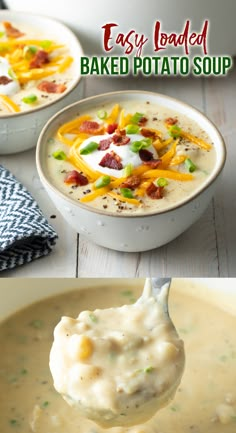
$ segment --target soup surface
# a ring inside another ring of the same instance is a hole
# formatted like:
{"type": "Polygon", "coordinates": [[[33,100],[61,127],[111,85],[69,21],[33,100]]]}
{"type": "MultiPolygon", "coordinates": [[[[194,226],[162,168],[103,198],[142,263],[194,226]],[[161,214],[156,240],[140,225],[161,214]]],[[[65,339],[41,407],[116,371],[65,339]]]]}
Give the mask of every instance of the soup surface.
{"type": "Polygon", "coordinates": [[[63,193],[75,200],[106,212],[127,214],[153,213],[170,208],[193,195],[206,182],[214,167],[216,158],[214,146],[200,126],[188,118],[167,108],[151,103],[147,101],[126,100],[121,104],[107,104],[95,107],[88,112],[83,112],[76,118],[62,125],[53,137],[48,140],[48,158],[47,165],[50,181],[63,193]]]}
{"type": "Polygon", "coordinates": [[[62,315],[77,317],[79,311],[90,309],[109,307],[133,302],[140,294],[141,290],[131,290],[124,288],[111,290],[100,288],[63,294],[35,304],[15,314],[1,324],[0,333],[1,356],[0,361],[0,431],[6,433],[16,432],[21,433],[54,433],[100,433],[104,432],[125,433],[236,433],[236,370],[235,366],[236,354],[236,335],[235,331],[236,317],[231,315],[201,301],[181,294],[172,289],[170,299],[170,313],[178,331],[185,341],[186,359],[186,368],[181,384],[175,398],[166,408],[162,409],[146,424],[129,428],[121,427],[104,430],[92,422],[80,417],[76,409],[69,406],[54,389],[49,369],[49,354],[53,337],[53,330],[62,315]]]}
{"type": "Polygon", "coordinates": [[[46,33],[39,28],[30,27],[26,25],[20,25],[8,22],[0,22],[0,115],[12,114],[31,110],[51,102],[62,95],[74,82],[74,70],[73,59],[69,48],[62,41],[54,40],[49,28],[46,33]]]}

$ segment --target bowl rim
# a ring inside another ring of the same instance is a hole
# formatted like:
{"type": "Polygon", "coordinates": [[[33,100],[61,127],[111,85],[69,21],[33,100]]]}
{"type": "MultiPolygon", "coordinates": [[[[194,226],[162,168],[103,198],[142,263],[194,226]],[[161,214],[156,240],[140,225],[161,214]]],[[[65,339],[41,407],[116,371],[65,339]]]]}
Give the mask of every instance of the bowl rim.
{"type": "MultiPolygon", "coordinates": [[[[78,37],[75,34],[69,27],[57,19],[41,14],[37,14],[32,12],[5,10],[0,9],[0,17],[4,14],[8,18],[16,16],[21,17],[27,16],[43,21],[55,24],[62,29],[63,33],[67,32],[71,40],[73,39],[75,44],[76,44],[81,56],[83,56],[84,52],[81,44],[78,37]]],[[[53,105],[60,101],[65,97],[69,95],[78,85],[82,79],[82,77],[79,73],[73,85],[70,87],[63,93],[54,100],[47,102],[42,105],[31,110],[19,112],[0,115],[0,119],[9,119],[29,115],[33,113],[36,113],[53,105]]]]}
{"type": "Polygon", "coordinates": [[[117,218],[141,218],[162,215],[181,208],[195,199],[210,187],[216,180],[222,171],[224,167],[226,159],[226,147],[224,139],[218,128],[216,126],[205,114],[191,105],[173,97],[161,93],[142,90],[122,90],[120,91],[108,92],[84,98],[65,107],[52,116],[44,126],[38,138],[36,149],[36,166],[41,182],[46,184],[48,188],[72,205],[87,211],[106,216],[117,218]],[[137,95],[137,99],[139,94],[166,99],[175,103],[180,104],[186,108],[191,109],[192,112],[205,118],[212,128],[214,129],[221,146],[222,153],[222,157],[217,170],[212,178],[202,184],[201,188],[194,193],[189,197],[178,203],[166,209],[137,214],[117,214],[113,212],[95,208],[79,201],[76,201],[65,194],[52,184],[44,172],[41,162],[41,155],[44,144],[44,136],[48,130],[58,117],[75,107],[79,108],[81,104],[94,101],[99,101],[100,98],[115,96],[124,95],[137,95]]]}

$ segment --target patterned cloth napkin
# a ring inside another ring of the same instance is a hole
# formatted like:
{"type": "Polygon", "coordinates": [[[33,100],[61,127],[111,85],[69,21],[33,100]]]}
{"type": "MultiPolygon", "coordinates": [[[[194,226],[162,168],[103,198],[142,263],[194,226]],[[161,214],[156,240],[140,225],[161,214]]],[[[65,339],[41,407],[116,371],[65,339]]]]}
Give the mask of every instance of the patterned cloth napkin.
{"type": "Polygon", "coordinates": [[[0,271],[7,270],[26,263],[38,258],[46,255],[52,250],[52,246],[56,244],[57,235],[53,228],[50,226],[33,198],[23,185],[19,183],[15,177],[4,167],[0,166],[0,271]]]}

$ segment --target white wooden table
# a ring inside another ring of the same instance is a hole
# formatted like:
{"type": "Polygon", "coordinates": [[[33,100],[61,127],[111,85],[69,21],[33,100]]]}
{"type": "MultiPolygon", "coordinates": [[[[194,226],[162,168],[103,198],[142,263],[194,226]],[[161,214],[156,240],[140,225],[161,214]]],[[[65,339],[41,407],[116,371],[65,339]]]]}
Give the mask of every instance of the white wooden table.
{"type": "Polygon", "coordinates": [[[95,245],[68,227],[48,197],[41,184],[35,166],[35,150],[12,156],[5,156],[0,159],[1,164],[10,169],[19,180],[25,185],[35,198],[46,216],[59,234],[59,239],[53,252],[48,256],[14,270],[2,272],[1,277],[138,277],[142,277],[154,275],[165,276],[203,276],[217,277],[236,276],[236,133],[236,68],[225,78],[160,78],[154,77],[133,79],[133,77],[125,78],[89,77],[86,81],[86,96],[114,90],[140,89],[161,92],[181,99],[204,111],[218,126],[226,141],[228,153],[227,161],[221,181],[214,199],[201,219],[182,235],[171,243],[153,251],[141,253],[124,253],[112,251],[95,245]],[[56,215],[55,220],[50,217],[56,215]]]}

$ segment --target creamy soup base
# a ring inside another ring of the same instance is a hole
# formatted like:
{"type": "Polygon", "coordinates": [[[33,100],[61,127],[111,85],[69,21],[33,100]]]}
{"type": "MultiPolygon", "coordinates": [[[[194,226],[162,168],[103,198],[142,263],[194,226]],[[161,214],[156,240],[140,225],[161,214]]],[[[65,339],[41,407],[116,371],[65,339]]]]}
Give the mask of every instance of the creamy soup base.
{"type": "Polygon", "coordinates": [[[49,178],[52,184],[63,193],[74,200],[100,210],[111,213],[128,215],[159,212],[175,206],[195,194],[207,181],[213,170],[216,159],[214,144],[198,124],[186,117],[168,108],[151,103],[147,101],[125,101],[120,104],[107,104],[95,107],[88,112],[78,113],[78,117],[60,127],[54,136],[48,140],[48,152],[47,169],[49,178]],[[193,140],[201,144],[206,145],[206,150],[197,144],[193,140]],[[119,140],[123,140],[124,144],[120,144],[119,140]],[[104,145],[110,146],[104,150],[104,145]],[[107,117],[100,119],[101,115],[107,117]]]}
{"type": "Polygon", "coordinates": [[[185,340],[186,366],[182,381],[173,401],[166,407],[162,409],[146,424],[128,428],[120,427],[104,430],[91,421],[82,418],[75,408],[70,407],[55,390],[49,368],[49,354],[53,338],[53,329],[63,315],[76,317],[81,310],[118,306],[131,303],[138,298],[142,289],[132,290],[126,287],[113,289],[100,288],[82,291],[76,291],[53,297],[28,307],[5,320],[0,327],[0,343],[1,347],[0,368],[0,431],[6,433],[47,433],[100,433],[104,432],[125,433],[236,433],[236,335],[235,331],[236,317],[215,307],[197,299],[183,295],[174,290],[174,283],[170,297],[170,313],[180,335],[185,340]]]}

